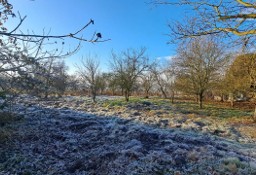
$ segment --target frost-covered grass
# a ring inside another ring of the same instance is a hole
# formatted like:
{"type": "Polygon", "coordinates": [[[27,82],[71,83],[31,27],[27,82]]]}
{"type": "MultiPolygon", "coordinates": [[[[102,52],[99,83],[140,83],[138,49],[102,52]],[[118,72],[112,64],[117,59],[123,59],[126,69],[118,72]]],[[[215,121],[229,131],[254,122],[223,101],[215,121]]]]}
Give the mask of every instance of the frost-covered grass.
{"type": "Polygon", "coordinates": [[[2,112],[4,111],[0,112],[0,144],[6,142],[10,140],[13,134],[13,128],[8,126],[11,126],[9,125],[15,124],[22,119],[18,116],[13,113],[7,112],[2,112]]]}
{"type": "Polygon", "coordinates": [[[212,117],[217,117],[221,119],[226,119],[236,117],[242,117],[251,116],[252,114],[252,112],[243,110],[235,109],[227,107],[223,106],[225,107],[218,106],[211,104],[205,104],[203,108],[204,109],[200,109],[198,105],[198,104],[190,102],[179,102],[174,104],[174,105],[181,113],[188,114],[194,114],[212,117]]]}
{"type": "Polygon", "coordinates": [[[140,98],[136,97],[132,97],[129,102],[127,102],[123,99],[119,98],[106,101],[104,105],[109,106],[123,106],[128,104],[141,103],[150,102],[160,106],[163,105],[169,105],[176,108],[175,109],[175,110],[183,114],[191,114],[200,115],[206,117],[216,117],[221,119],[238,118],[246,118],[251,116],[252,115],[252,111],[236,109],[224,106],[223,107],[212,104],[205,104],[203,108],[204,109],[200,109],[197,103],[193,102],[186,102],[180,101],[173,103],[172,104],[170,100],[156,98],[148,99],[140,98]]]}
{"type": "Polygon", "coordinates": [[[256,174],[256,143],[241,143],[211,134],[210,130],[222,132],[221,123],[214,124],[211,116],[207,117],[196,114],[192,115],[179,112],[178,108],[165,100],[132,98],[127,104],[122,97],[114,98],[98,98],[98,103],[93,104],[89,97],[65,97],[58,100],[39,101],[32,98],[19,99],[14,107],[15,112],[19,115],[25,116],[22,122],[9,123],[14,132],[12,142],[0,143],[0,175],[17,174],[62,174],[66,175],[73,174],[77,175],[84,174],[111,175],[142,175],[146,174],[159,175],[172,175],[189,174],[194,175],[203,174],[230,175],[234,174],[251,175],[256,174]]]}
{"type": "MultiPolygon", "coordinates": [[[[208,123],[215,125],[220,127],[221,132],[225,132],[225,126],[233,130],[243,136],[252,138],[256,139],[256,134],[255,130],[256,126],[251,117],[252,115],[252,111],[248,110],[233,108],[218,104],[212,104],[208,103],[204,104],[204,108],[200,109],[197,103],[193,102],[175,101],[177,102],[173,103],[168,99],[153,98],[147,99],[135,97],[132,97],[128,103],[123,98],[116,99],[112,99],[104,102],[104,107],[116,107],[125,109],[126,108],[130,109],[131,105],[135,107],[142,106],[137,110],[141,109],[143,113],[147,113],[148,116],[155,115],[165,118],[175,120],[176,117],[179,121],[181,115],[188,119],[181,119],[188,124],[195,121],[201,123],[201,122],[208,123]],[[154,107],[149,108],[147,104],[152,104],[154,107]],[[148,109],[147,111],[143,110],[144,109],[148,109]]],[[[115,108],[111,109],[114,110],[115,108]]]]}

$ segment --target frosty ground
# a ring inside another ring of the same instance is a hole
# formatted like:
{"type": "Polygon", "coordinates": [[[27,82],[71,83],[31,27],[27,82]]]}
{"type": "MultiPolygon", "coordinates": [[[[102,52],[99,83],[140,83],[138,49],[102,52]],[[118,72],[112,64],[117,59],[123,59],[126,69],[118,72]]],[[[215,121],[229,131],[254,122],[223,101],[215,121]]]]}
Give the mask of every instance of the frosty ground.
{"type": "Polygon", "coordinates": [[[91,103],[90,99],[85,97],[65,97],[61,99],[48,101],[42,101],[33,97],[24,96],[17,99],[12,109],[17,115],[17,121],[1,126],[1,132],[10,131],[11,138],[1,142],[0,159],[0,174],[20,174],[24,175],[35,174],[63,174],[114,175],[125,174],[129,175],[150,174],[220,174],[256,174],[256,147],[255,140],[241,136],[228,127],[209,121],[189,121],[186,115],[180,114],[171,105],[157,105],[150,102],[133,103],[127,104],[125,108],[105,105],[108,100],[121,97],[101,97],[96,104],[91,103]],[[173,118],[162,118],[160,113],[152,115],[151,112],[160,108],[169,111],[174,111],[173,118]]]}

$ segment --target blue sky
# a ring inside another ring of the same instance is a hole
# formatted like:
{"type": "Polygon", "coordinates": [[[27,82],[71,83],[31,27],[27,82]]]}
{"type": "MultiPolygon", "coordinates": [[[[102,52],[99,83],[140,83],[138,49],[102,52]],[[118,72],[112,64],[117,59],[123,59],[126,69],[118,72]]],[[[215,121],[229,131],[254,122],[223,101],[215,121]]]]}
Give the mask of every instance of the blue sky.
{"type": "MultiPolygon", "coordinates": [[[[10,3],[12,3],[14,7],[14,12],[19,11],[22,16],[27,15],[27,18],[20,29],[25,33],[27,29],[32,30],[36,33],[42,33],[43,29],[47,31],[51,30],[51,34],[64,34],[76,31],[91,19],[95,20],[95,25],[88,27],[84,33],[82,34],[89,39],[94,32],[101,32],[103,36],[103,39],[110,39],[112,40],[104,43],[90,44],[92,43],[83,43],[80,51],[76,54],[66,59],[66,63],[70,67],[70,72],[74,72],[73,65],[79,62],[82,56],[86,57],[89,54],[94,55],[96,54],[103,70],[107,69],[108,63],[111,58],[111,52],[112,48],[116,52],[120,52],[130,48],[134,48],[147,47],[147,54],[151,60],[161,57],[175,55],[175,45],[167,45],[168,37],[164,34],[168,34],[169,30],[167,26],[168,22],[181,19],[182,9],[172,6],[158,6],[156,7],[151,4],[147,4],[150,0],[79,0],[37,0],[33,1],[29,0],[11,0],[10,3]]],[[[77,41],[68,40],[66,43],[66,47],[71,48],[77,44],[77,41]]],[[[16,20],[9,20],[12,22],[8,25],[11,27],[15,25],[16,20]]]]}

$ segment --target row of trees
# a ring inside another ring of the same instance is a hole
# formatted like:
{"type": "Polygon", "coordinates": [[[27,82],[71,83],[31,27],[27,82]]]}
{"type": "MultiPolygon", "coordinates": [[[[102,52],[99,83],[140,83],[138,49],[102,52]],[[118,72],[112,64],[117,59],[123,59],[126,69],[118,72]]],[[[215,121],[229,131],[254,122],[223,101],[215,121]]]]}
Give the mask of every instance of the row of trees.
{"type": "Polygon", "coordinates": [[[136,94],[143,94],[146,98],[151,94],[160,95],[166,98],[170,97],[173,102],[174,94],[195,96],[198,101],[202,109],[204,96],[211,93],[211,97],[218,96],[223,100],[229,96],[232,105],[235,96],[243,96],[253,100],[255,96],[254,92],[256,75],[255,71],[256,61],[255,54],[251,53],[246,54],[228,53],[225,45],[220,43],[215,37],[200,37],[181,43],[177,51],[177,55],[170,60],[165,62],[164,66],[159,64],[159,60],[151,63],[145,55],[145,48],[138,50],[131,49],[119,54],[112,52],[112,58],[110,62],[110,67],[108,73],[99,73],[99,63],[91,57],[85,61],[79,69],[78,74],[91,89],[93,99],[95,100],[96,92],[112,91],[113,93],[117,92],[125,96],[126,102],[133,91],[136,94]]]}
{"type": "Polygon", "coordinates": [[[97,92],[101,91],[102,93],[106,88],[114,94],[119,88],[124,95],[127,102],[129,97],[136,86],[136,83],[139,77],[142,76],[145,71],[149,69],[148,59],[145,55],[146,48],[141,48],[140,50],[130,49],[119,54],[112,52],[112,60],[110,63],[110,72],[106,73],[100,73],[99,68],[99,63],[96,58],[94,58],[89,55],[86,59],[82,59],[81,62],[83,64],[76,66],[78,71],[77,71],[79,76],[84,83],[88,85],[88,90],[89,88],[93,101],[95,102],[97,92]]]}
{"type": "MultiPolygon", "coordinates": [[[[255,93],[255,57],[253,51],[255,52],[256,31],[255,27],[256,13],[255,14],[256,6],[254,0],[189,0],[152,0],[151,3],[159,5],[164,5],[187,6],[189,16],[184,16],[184,21],[181,22],[177,21],[169,24],[170,32],[170,42],[180,41],[189,38],[218,35],[223,38],[228,45],[234,48],[234,46],[242,46],[242,52],[228,72],[228,78],[224,82],[230,86],[229,91],[233,92],[236,91],[240,91],[243,86],[247,91],[255,93]],[[246,72],[245,76],[241,75],[242,72],[246,72]],[[244,57],[244,62],[240,61],[244,57]],[[237,75],[238,79],[234,80],[237,75]],[[237,83],[239,79],[241,83],[237,83]],[[247,90],[249,86],[251,90],[247,90]],[[238,73],[231,73],[233,72],[240,72],[238,73]],[[233,87],[235,83],[237,86],[233,87]],[[247,78],[240,78],[245,77],[247,78]]],[[[254,117],[256,121],[256,102],[255,105],[255,110],[254,117]]],[[[225,87],[223,85],[219,87],[225,87]]]]}
{"type": "MultiPolygon", "coordinates": [[[[146,80],[141,84],[148,88],[145,92],[149,92],[152,80],[154,80],[158,86],[164,97],[167,97],[164,84],[169,84],[165,82],[171,82],[169,88],[174,96],[175,89],[186,94],[193,94],[198,97],[199,104],[201,108],[203,99],[206,92],[210,92],[222,96],[229,94],[231,103],[233,105],[233,96],[237,94],[242,94],[252,99],[255,98],[255,88],[256,84],[255,79],[255,55],[252,50],[255,50],[255,38],[256,34],[255,25],[255,21],[256,17],[255,12],[256,7],[254,1],[250,0],[246,1],[241,0],[231,1],[225,0],[211,1],[213,0],[205,1],[184,0],[178,1],[163,1],[153,0],[152,3],[157,4],[185,6],[189,7],[191,13],[190,17],[184,16],[187,22],[181,22],[171,23],[169,26],[171,30],[170,37],[170,42],[182,41],[177,53],[177,57],[173,59],[171,65],[160,70],[151,65],[145,66],[146,70],[141,70],[146,73],[146,78],[139,78],[143,76],[137,76],[133,79],[127,75],[127,77],[119,71],[114,71],[114,75],[119,75],[119,81],[122,82],[122,86],[127,85],[124,80],[132,80],[139,79],[146,80]],[[242,53],[226,54],[222,46],[211,37],[216,36],[224,38],[226,44],[233,47],[238,45],[242,47],[242,53]]],[[[127,100],[127,93],[133,88],[128,88],[125,94],[127,100]]],[[[121,65],[119,60],[117,63],[114,58],[114,63],[121,65]]],[[[256,117],[256,104],[255,106],[255,119],[256,117]]],[[[134,86],[135,83],[128,83],[134,86]]]]}
{"type": "MultiPolygon", "coordinates": [[[[174,98],[175,92],[197,96],[201,108],[205,94],[210,92],[222,96],[229,94],[242,94],[251,98],[256,85],[255,79],[255,56],[248,47],[252,45],[255,32],[253,22],[255,18],[254,10],[255,6],[252,2],[236,1],[232,2],[226,1],[194,1],[186,0],[175,3],[166,1],[156,1],[153,3],[158,3],[182,5],[188,5],[199,14],[196,18],[191,19],[186,23],[171,25],[172,36],[176,36],[176,39],[185,39],[178,48],[177,54],[169,63],[164,66],[159,65],[158,62],[150,63],[146,55],[146,49],[142,48],[137,50],[132,49],[119,53],[112,52],[112,58],[109,71],[106,73],[100,73],[99,64],[93,56],[82,60],[82,65],[78,66],[78,78],[67,75],[67,69],[62,59],[76,52],[79,48],[79,46],[72,51],[64,54],[56,49],[51,51],[42,49],[47,40],[71,38],[79,41],[98,42],[101,37],[101,33],[95,33],[90,41],[78,36],[81,32],[94,23],[92,20],[76,32],[65,35],[58,36],[16,33],[18,29],[26,17],[20,17],[20,23],[12,30],[8,30],[4,25],[6,20],[16,16],[12,11],[12,5],[6,0],[0,2],[1,12],[0,34],[2,38],[0,41],[1,46],[0,59],[0,74],[1,82],[0,84],[2,92],[13,92],[17,91],[41,95],[47,98],[49,94],[57,93],[59,95],[63,94],[65,90],[71,90],[88,89],[91,94],[94,101],[98,92],[104,92],[104,90],[119,91],[124,95],[127,102],[132,92],[142,88],[147,98],[153,90],[160,92],[164,98],[170,97],[174,98]],[[227,36],[230,32],[238,36],[242,36],[243,51],[239,55],[227,54],[224,45],[220,45],[221,42],[215,39],[216,35],[227,36]],[[214,35],[207,37],[204,35],[214,35]],[[196,37],[191,39],[186,38],[196,37]]],[[[55,41],[52,43],[59,43],[55,41]]]]}
{"type": "MultiPolygon", "coordinates": [[[[90,56],[82,61],[80,66],[77,66],[79,78],[71,77],[67,75],[67,68],[62,59],[76,52],[78,48],[66,54],[62,54],[56,50],[50,51],[43,51],[43,41],[49,36],[33,36],[42,39],[34,41],[32,36],[25,36],[16,34],[11,31],[6,39],[2,40],[0,69],[1,79],[0,85],[3,92],[16,91],[37,94],[46,98],[50,94],[54,94],[62,95],[67,90],[75,90],[88,89],[95,103],[97,93],[106,91],[119,92],[124,95],[127,102],[132,92],[136,91],[143,92],[147,98],[151,92],[160,92],[164,98],[170,97],[174,98],[175,93],[179,92],[184,94],[195,95],[198,99],[201,108],[203,100],[206,93],[211,92],[223,96],[227,94],[243,94],[246,96],[251,96],[251,91],[255,85],[255,65],[254,54],[242,54],[235,60],[233,64],[229,65],[232,56],[226,53],[225,47],[214,37],[200,37],[182,42],[178,48],[177,54],[169,63],[164,66],[159,65],[157,62],[150,63],[146,55],[146,48],[137,49],[129,49],[123,52],[119,53],[112,52],[112,59],[110,63],[110,70],[106,73],[100,73],[99,64],[94,57],[90,56]],[[242,57],[251,61],[243,63],[242,57]],[[17,40],[22,40],[22,37],[28,41],[17,42],[17,40]],[[31,42],[36,44],[29,45],[31,42]],[[241,71],[245,72],[242,75],[241,71]]],[[[11,5],[7,5],[6,9],[11,9],[11,5]]]]}

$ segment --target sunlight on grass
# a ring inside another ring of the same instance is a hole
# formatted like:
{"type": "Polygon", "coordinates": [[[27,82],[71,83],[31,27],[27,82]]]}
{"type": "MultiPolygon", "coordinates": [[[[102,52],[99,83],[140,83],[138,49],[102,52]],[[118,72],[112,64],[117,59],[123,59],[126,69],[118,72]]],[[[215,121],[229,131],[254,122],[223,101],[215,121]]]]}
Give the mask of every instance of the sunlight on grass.
{"type": "Polygon", "coordinates": [[[193,114],[205,116],[210,117],[216,117],[220,119],[224,119],[240,117],[248,117],[252,115],[252,113],[253,112],[236,109],[235,109],[224,107],[220,107],[213,105],[204,105],[204,108],[202,109],[201,110],[198,106],[198,104],[189,102],[185,102],[181,103],[177,103],[173,105],[177,108],[177,110],[184,114],[193,114]]]}
{"type": "MultiPolygon", "coordinates": [[[[202,110],[199,108],[198,104],[194,102],[184,101],[176,101],[175,103],[171,103],[171,99],[151,98],[148,99],[136,97],[131,97],[129,102],[126,102],[125,99],[115,99],[109,100],[104,102],[104,106],[114,111],[122,109],[125,111],[126,109],[133,110],[138,110],[142,111],[148,117],[156,117],[161,120],[162,119],[171,119],[169,120],[175,123],[170,127],[177,126],[174,124],[180,121],[180,120],[184,120],[184,125],[190,126],[194,126],[193,124],[199,125],[203,125],[210,128],[213,132],[216,130],[220,130],[225,133],[227,128],[234,128],[235,132],[239,132],[239,133],[247,138],[256,138],[255,130],[255,126],[251,117],[252,115],[252,111],[243,109],[232,108],[228,106],[219,106],[223,104],[213,104],[205,103],[202,110]]],[[[179,125],[183,125],[181,121],[179,125]]],[[[228,132],[233,132],[231,130],[228,132]]]]}
{"type": "Polygon", "coordinates": [[[149,100],[146,100],[142,98],[135,97],[131,97],[127,103],[125,100],[126,99],[116,99],[105,101],[103,105],[104,107],[108,107],[121,106],[119,107],[124,106],[128,104],[133,104],[140,103],[149,102],[149,100]]]}
{"type": "MultiPolygon", "coordinates": [[[[135,97],[131,97],[133,98],[130,98],[129,102],[127,102],[123,99],[115,99],[107,101],[104,104],[105,107],[122,106],[124,106],[128,104],[134,104],[139,103],[137,104],[151,103],[160,106],[160,105],[171,106],[175,108],[173,109],[177,111],[180,113],[188,115],[189,117],[198,116],[198,115],[202,117],[215,117],[220,119],[241,118],[239,117],[247,118],[251,116],[252,115],[252,111],[236,109],[231,108],[227,107],[221,107],[216,105],[210,104],[205,104],[203,109],[200,109],[197,103],[189,102],[184,102],[180,101],[173,104],[169,99],[153,98],[145,100],[144,98],[135,97]]],[[[173,114],[173,111],[169,111],[170,114],[173,114]]]]}

